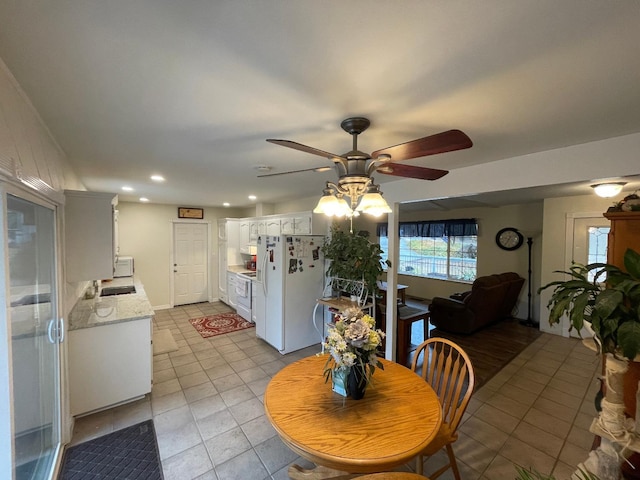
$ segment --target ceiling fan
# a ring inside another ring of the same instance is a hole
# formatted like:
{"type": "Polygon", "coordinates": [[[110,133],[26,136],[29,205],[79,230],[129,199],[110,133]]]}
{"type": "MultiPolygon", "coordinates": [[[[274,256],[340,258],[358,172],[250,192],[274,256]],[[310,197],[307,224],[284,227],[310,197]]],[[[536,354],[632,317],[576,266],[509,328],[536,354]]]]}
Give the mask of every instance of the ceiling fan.
{"type": "MultiPolygon", "coordinates": [[[[357,150],[357,137],[370,126],[370,121],[363,117],[352,117],[341,121],[341,128],[354,137],[352,150],[341,155],[331,153],[288,140],[267,139],[268,142],[323,157],[333,161],[339,178],[338,183],[327,182],[323,198],[331,196],[345,203],[337,213],[322,211],[330,215],[353,214],[353,212],[362,211],[375,214],[379,209],[362,204],[368,194],[376,197],[378,204],[382,201],[386,209],[384,213],[390,209],[380,194],[379,186],[374,184],[371,175],[375,172],[390,175],[427,180],[435,180],[447,174],[448,170],[443,170],[400,164],[394,162],[470,148],[473,144],[469,137],[460,130],[450,130],[375,151],[370,154],[357,150]],[[351,207],[342,199],[345,194],[351,198],[351,207]],[[358,199],[362,196],[363,200],[358,205],[358,199]]],[[[258,178],[310,171],[326,171],[331,167],[317,167],[299,170],[258,175],[258,178]]],[[[317,209],[321,208],[319,203],[317,209]]]]}

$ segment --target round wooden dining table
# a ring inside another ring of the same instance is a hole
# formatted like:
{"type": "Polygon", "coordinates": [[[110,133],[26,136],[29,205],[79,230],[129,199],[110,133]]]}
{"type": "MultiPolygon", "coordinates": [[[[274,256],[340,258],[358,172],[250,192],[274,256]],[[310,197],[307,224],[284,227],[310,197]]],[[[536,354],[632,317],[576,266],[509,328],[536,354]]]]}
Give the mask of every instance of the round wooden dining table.
{"type": "Polygon", "coordinates": [[[385,472],[410,461],[432,441],[441,425],[442,419],[441,407],[435,392],[423,379],[402,365],[380,358],[385,370],[376,369],[363,400],[354,400],[333,392],[331,382],[325,382],[323,374],[328,355],[318,355],[305,358],[286,366],[275,375],[266,387],[264,398],[266,415],[284,443],[300,456],[318,465],[318,475],[309,476],[309,472],[299,475],[304,470],[293,464],[289,469],[290,478],[323,478],[322,472],[363,473],[385,472]]]}

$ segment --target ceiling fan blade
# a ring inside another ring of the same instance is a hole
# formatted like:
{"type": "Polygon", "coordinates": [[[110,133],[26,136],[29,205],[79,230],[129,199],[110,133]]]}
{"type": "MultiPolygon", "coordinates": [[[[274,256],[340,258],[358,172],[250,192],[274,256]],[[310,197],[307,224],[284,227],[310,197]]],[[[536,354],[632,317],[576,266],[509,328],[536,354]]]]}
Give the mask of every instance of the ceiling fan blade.
{"type": "Polygon", "coordinates": [[[304,169],[289,171],[284,172],[272,173],[260,175],[256,176],[259,178],[262,177],[266,177],[277,176],[295,173],[305,172],[309,171],[320,172],[328,171],[332,169],[333,167],[326,166],[324,167],[319,167],[304,169]]]}
{"type": "Polygon", "coordinates": [[[418,139],[376,151],[371,154],[372,158],[378,158],[381,154],[390,155],[393,161],[405,160],[469,148],[474,144],[466,134],[459,130],[454,129],[418,139]]]}
{"type": "Polygon", "coordinates": [[[403,164],[389,163],[385,163],[379,167],[376,171],[384,174],[426,180],[435,180],[440,178],[449,173],[448,171],[403,164]]]}
{"type": "Polygon", "coordinates": [[[343,157],[311,147],[295,142],[287,140],[267,139],[266,141],[274,144],[290,148],[312,154],[320,156],[333,160],[334,162],[338,161],[345,160],[343,157]]]}

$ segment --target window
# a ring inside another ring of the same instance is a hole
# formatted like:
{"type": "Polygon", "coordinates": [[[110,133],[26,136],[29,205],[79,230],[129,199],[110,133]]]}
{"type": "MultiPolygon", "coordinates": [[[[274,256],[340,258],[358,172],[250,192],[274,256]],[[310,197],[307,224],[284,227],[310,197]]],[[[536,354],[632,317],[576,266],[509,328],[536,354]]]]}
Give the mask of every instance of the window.
{"type": "MultiPolygon", "coordinates": [[[[588,228],[588,236],[587,240],[588,244],[588,253],[587,262],[588,264],[595,263],[607,263],[607,257],[608,235],[611,227],[602,227],[592,226],[588,228]]],[[[589,273],[589,280],[593,281],[598,270],[591,270],[589,273]]],[[[599,281],[603,281],[604,277],[600,277],[599,281]]]]}
{"type": "MultiPolygon", "coordinates": [[[[418,222],[401,222],[399,226],[400,233],[399,244],[399,260],[397,268],[398,273],[422,277],[471,282],[476,278],[477,266],[477,223],[475,219],[457,219],[453,220],[418,222]]],[[[386,261],[388,257],[388,233],[386,224],[378,224],[378,233],[380,244],[383,251],[382,260],[386,261]]]]}

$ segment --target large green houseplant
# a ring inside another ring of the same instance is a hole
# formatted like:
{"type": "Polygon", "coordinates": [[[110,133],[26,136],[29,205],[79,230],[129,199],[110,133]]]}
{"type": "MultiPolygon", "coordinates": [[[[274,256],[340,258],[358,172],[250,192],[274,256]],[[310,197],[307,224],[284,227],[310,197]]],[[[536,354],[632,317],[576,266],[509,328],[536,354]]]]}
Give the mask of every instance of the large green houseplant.
{"type": "Polygon", "coordinates": [[[568,272],[556,272],[568,274],[571,279],[564,281],[554,281],[540,288],[539,292],[548,288],[553,288],[553,293],[547,305],[550,311],[549,324],[557,324],[565,314],[570,318],[570,327],[580,332],[587,321],[594,334],[603,352],[634,359],[640,351],[640,254],[631,249],[627,249],[624,256],[624,271],[614,265],[606,263],[594,263],[586,265],[574,263],[568,272]],[[589,279],[589,272],[594,272],[593,280],[589,279]]]}
{"type": "Polygon", "coordinates": [[[557,324],[565,314],[570,318],[570,328],[579,331],[586,325],[592,330],[599,350],[604,354],[605,382],[606,388],[596,396],[596,402],[599,406],[599,413],[591,428],[593,432],[604,438],[599,450],[598,461],[604,471],[615,470],[619,467],[619,449],[636,433],[629,429],[625,414],[636,417],[636,394],[638,386],[638,364],[633,361],[640,352],[640,254],[631,249],[627,249],[624,256],[624,270],[609,263],[573,264],[568,272],[562,272],[569,276],[569,280],[552,282],[539,289],[553,288],[553,293],[548,303],[550,324],[557,324]]]}
{"type": "Polygon", "coordinates": [[[375,294],[377,287],[376,282],[383,271],[382,250],[379,244],[369,241],[367,231],[355,233],[342,230],[336,223],[331,228],[330,238],[323,244],[322,251],[326,259],[331,261],[327,271],[327,276],[359,281],[363,281],[370,294],[375,294]]]}

